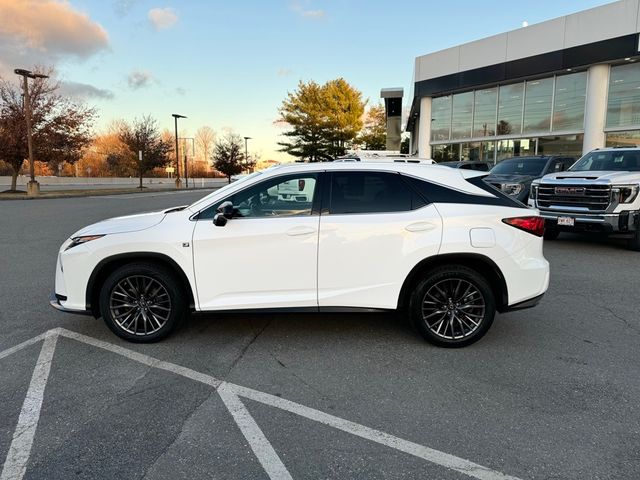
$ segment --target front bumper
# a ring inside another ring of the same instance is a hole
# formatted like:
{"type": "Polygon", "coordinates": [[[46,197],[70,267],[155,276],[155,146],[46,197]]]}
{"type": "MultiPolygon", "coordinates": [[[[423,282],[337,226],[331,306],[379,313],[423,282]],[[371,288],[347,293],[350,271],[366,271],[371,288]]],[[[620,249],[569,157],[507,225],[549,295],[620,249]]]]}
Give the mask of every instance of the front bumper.
{"type": "Polygon", "coordinates": [[[547,225],[563,231],[580,231],[610,233],[630,233],[640,229],[640,212],[626,211],[615,213],[591,214],[566,211],[567,212],[545,210],[539,209],[542,217],[547,221],[547,225]],[[575,222],[575,226],[557,226],[558,217],[568,217],[573,218],[575,222]]]}
{"type": "Polygon", "coordinates": [[[60,303],[66,300],[66,297],[52,292],[49,298],[49,302],[50,306],[56,309],[56,310],[68,313],[83,315],[91,315],[91,312],[86,310],[78,310],[67,308],[60,303]]]}

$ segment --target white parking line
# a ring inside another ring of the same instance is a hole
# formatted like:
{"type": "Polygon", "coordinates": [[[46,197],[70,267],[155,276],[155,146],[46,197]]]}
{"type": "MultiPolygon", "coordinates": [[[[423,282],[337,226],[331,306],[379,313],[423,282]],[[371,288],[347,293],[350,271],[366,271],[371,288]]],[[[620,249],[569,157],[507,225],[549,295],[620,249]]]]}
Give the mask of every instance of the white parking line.
{"type": "Polygon", "coordinates": [[[253,389],[222,381],[209,375],[146,355],[81,334],[60,328],[56,328],[0,353],[1,359],[44,338],[45,340],[18,423],[11,448],[1,475],[0,480],[21,480],[25,472],[29,454],[39,415],[56,339],[60,335],[120,355],[153,368],[165,370],[215,388],[261,464],[271,479],[291,480],[291,476],[272,446],[239,397],[244,397],[300,416],[414,456],[435,464],[481,480],[520,480],[516,477],[510,476],[459,457],[424,446],[279,397],[253,389]],[[24,441],[22,437],[25,431],[29,433],[24,441]]]}
{"type": "Polygon", "coordinates": [[[21,410],[11,444],[0,476],[0,480],[21,480],[25,474],[39,418],[46,385],[50,371],[51,364],[56,345],[58,334],[54,333],[45,338],[39,357],[35,366],[29,387],[21,410]]]}
{"type": "Polygon", "coordinates": [[[218,394],[233,417],[236,423],[242,432],[265,471],[271,480],[292,480],[292,477],[268,440],[240,399],[234,392],[233,388],[229,388],[225,383],[218,390],[218,394]]]}

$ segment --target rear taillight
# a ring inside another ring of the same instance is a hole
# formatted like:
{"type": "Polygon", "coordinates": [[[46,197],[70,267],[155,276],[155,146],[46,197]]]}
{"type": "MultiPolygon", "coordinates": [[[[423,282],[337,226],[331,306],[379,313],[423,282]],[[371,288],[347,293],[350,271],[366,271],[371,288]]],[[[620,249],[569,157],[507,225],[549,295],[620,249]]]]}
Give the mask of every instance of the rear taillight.
{"type": "Polygon", "coordinates": [[[505,223],[514,227],[522,230],[537,236],[542,237],[544,233],[544,229],[545,223],[544,218],[537,216],[529,216],[525,217],[520,217],[508,218],[501,220],[505,223]]]}
{"type": "Polygon", "coordinates": [[[303,179],[299,179],[298,182],[299,191],[303,191],[305,187],[305,180],[303,179]]]}

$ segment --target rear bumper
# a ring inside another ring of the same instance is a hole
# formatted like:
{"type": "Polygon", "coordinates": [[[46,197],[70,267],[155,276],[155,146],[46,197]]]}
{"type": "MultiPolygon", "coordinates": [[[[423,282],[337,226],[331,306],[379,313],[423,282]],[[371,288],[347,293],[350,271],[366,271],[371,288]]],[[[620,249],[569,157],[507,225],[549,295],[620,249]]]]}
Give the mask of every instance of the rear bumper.
{"type": "Polygon", "coordinates": [[[507,307],[502,313],[526,309],[534,307],[538,304],[543,297],[544,293],[532,298],[507,307]]]}
{"type": "Polygon", "coordinates": [[[52,292],[49,298],[49,302],[50,306],[56,309],[56,310],[68,313],[83,315],[91,315],[91,312],[86,310],[77,310],[64,307],[61,302],[66,301],[66,297],[52,292]]]}

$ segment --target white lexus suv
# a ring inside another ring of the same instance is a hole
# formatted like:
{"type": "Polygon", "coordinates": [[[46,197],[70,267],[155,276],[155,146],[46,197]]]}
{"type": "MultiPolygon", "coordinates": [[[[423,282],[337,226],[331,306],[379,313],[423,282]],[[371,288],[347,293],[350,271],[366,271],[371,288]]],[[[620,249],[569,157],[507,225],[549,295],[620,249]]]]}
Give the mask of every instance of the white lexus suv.
{"type": "Polygon", "coordinates": [[[348,163],[284,164],[246,177],[215,192],[189,206],[102,221],[78,231],[62,244],[57,260],[55,290],[50,303],[59,310],[101,316],[116,335],[134,342],[158,341],[175,329],[188,311],[207,312],[272,309],[302,311],[402,310],[408,313],[414,326],[429,341],[440,346],[461,347],[479,340],[491,326],[495,313],[535,306],[549,285],[549,266],[543,255],[544,220],[534,211],[483,182],[483,173],[422,164],[384,162],[348,163]],[[277,186],[293,182],[308,192],[308,202],[279,195],[277,186]]]}

